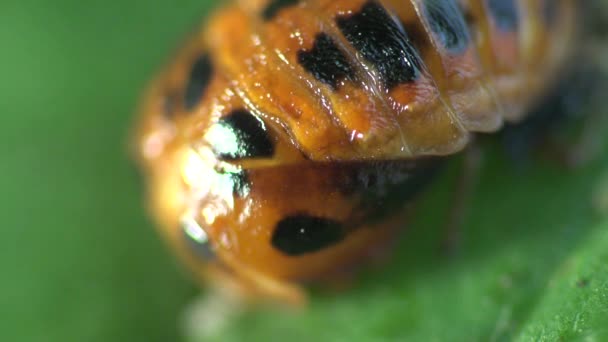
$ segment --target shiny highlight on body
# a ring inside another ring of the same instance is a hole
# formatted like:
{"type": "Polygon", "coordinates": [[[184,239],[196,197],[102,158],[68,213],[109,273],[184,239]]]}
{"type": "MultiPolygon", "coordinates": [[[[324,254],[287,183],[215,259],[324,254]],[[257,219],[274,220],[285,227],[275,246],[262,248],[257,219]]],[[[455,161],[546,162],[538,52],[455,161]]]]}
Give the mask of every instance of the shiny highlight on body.
{"type": "Polygon", "coordinates": [[[499,131],[504,122],[516,122],[525,117],[526,109],[540,98],[562,68],[570,50],[574,27],[575,0],[240,0],[215,12],[150,86],[137,121],[136,153],[147,182],[149,208],[165,237],[198,277],[252,298],[267,297],[298,304],[306,298],[301,284],[324,281],[346,272],[390,246],[397,231],[404,229],[416,195],[430,182],[446,157],[464,150],[475,133],[499,131]]]}

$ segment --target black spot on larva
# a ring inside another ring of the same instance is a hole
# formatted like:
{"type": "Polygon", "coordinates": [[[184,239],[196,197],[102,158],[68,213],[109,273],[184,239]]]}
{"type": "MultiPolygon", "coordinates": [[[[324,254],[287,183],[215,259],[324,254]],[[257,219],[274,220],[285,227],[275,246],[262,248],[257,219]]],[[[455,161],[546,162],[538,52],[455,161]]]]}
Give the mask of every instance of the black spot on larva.
{"type": "Polygon", "coordinates": [[[518,30],[519,20],[519,15],[516,0],[486,0],[489,7],[490,12],[494,19],[499,30],[509,32],[518,30]]]}
{"type": "Polygon", "coordinates": [[[296,5],[300,0],[271,0],[267,6],[262,12],[262,17],[265,21],[272,20],[280,10],[284,9],[284,8],[296,5]]]}
{"type": "Polygon", "coordinates": [[[355,78],[353,68],[349,63],[347,59],[332,39],[326,33],[321,33],[316,36],[313,46],[311,50],[300,50],[297,55],[298,61],[302,67],[319,81],[324,83],[336,89],[341,81],[345,79],[349,79],[353,80],[355,78]]]}
{"type": "Polygon", "coordinates": [[[272,237],[271,243],[278,250],[290,256],[297,256],[318,251],[335,244],[341,241],[344,237],[344,232],[341,224],[331,219],[311,216],[303,214],[289,216],[281,220],[277,225],[272,237]]]}
{"type": "Polygon", "coordinates": [[[222,160],[234,160],[248,158],[258,158],[271,157],[274,153],[274,145],[269,136],[266,128],[263,122],[248,111],[244,109],[240,109],[232,112],[226,116],[220,118],[218,122],[209,129],[208,138],[217,157],[222,160]]]}
{"type": "Polygon", "coordinates": [[[424,3],[424,10],[428,20],[431,29],[441,44],[448,50],[453,53],[461,53],[465,50],[470,41],[470,36],[467,27],[465,18],[461,9],[457,4],[455,0],[426,0],[424,3]]]}
{"type": "Polygon", "coordinates": [[[434,179],[442,164],[441,159],[422,159],[414,161],[390,161],[356,164],[349,173],[349,177],[345,179],[346,183],[340,186],[341,192],[346,196],[357,196],[361,197],[360,210],[360,223],[373,222],[381,220],[399,210],[415,196],[423,190],[434,179]]]}
{"type": "Polygon", "coordinates": [[[248,195],[250,191],[250,183],[247,171],[243,170],[233,173],[228,173],[229,176],[232,183],[233,193],[235,196],[244,197],[248,195]]]}
{"type": "Polygon", "coordinates": [[[211,78],[213,69],[211,60],[208,54],[203,54],[196,60],[192,66],[184,93],[184,108],[189,111],[193,109],[197,106],[204,94],[204,92],[208,85],[211,78]]]}
{"type": "Polygon", "coordinates": [[[377,1],[368,1],[363,6],[360,11],[352,15],[340,16],[336,18],[336,23],[346,38],[361,54],[367,60],[377,69],[383,81],[385,87],[389,89],[401,83],[411,82],[417,79],[419,73],[420,63],[417,53],[410,42],[406,33],[400,23],[396,22],[377,1]]]}
{"type": "Polygon", "coordinates": [[[186,245],[193,254],[205,261],[211,261],[215,259],[216,255],[206,233],[200,226],[200,225],[193,220],[182,221],[181,228],[183,238],[186,245]]]}
{"type": "Polygon", "coordinates": [[[463,14],[463,16],[468,28],[470,29],[476,26],[476,19],[473,13],[472,12],[471,8],[467,7],[466,7],[459,2],[459,6],[460,10],[463,14]]]}

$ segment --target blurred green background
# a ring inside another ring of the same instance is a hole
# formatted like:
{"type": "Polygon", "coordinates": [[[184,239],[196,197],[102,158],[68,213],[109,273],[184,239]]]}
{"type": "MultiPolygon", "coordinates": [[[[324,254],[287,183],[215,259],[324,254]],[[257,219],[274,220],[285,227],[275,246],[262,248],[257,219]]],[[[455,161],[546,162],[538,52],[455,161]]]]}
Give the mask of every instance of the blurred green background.
{"type": "MultiPolygon", "coordinates": [[[[127,138],[139,93],[149,78],[208,9],[211,1],[145,1],[5,0],[0,3],[0,88],[0,139],[3,149],[0,173],[2,236],[0,248],[0,333],[4,341],[179,341],[178,317],[197,292],[159,240],[142,210],[141,182],[127,155],[127,138]]],[[[448,258],[437,253],[439,230],[447,209],[455,168],[451,167],[422,199],[421,207],[393,259],[386,267],[365,271],[353,288],[340,294],[314,293],[310,310],[297,314],[276,313],[270,310],[249,313],[231,323],[217,336],[218,340],[345,340],[493,341],[512,340],[608,340],[608,223],[593,210],[592,199],[608,166],[608,157],[572,172],[544,160],[516,167],[496,146],[486,148],[486,161],[466,225],[467,229],[460,253],[448,258]]]]}
{"type": "Polygon", "coordinates": [[[165,61],[169,53],[206,12],[209,1],[83,1],[5,0],[0,3],[0,68],[2,77],[0,97],[2,155],[0,180],[3,193],[1,209],[3,230],[0,253],[3,271],[0,286],[0,333],[4,341],[173,341],[177,339],[176,316],[193,292],[193,286],[179,274],[170,256],[155,234],[142,209],[140,180],[127,154],[127,139],[138,97],[146,82],[165,61]]]}

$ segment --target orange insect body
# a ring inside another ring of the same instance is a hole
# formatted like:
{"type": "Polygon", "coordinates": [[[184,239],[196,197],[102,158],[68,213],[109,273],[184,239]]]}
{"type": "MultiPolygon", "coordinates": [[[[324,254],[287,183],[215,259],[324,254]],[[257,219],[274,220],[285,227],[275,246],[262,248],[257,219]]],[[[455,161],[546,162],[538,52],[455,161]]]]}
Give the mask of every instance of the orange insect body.
{"type": "Polygon", "coordinates": [[[217,12],[158,78],[149,91],[138,126],[138,154],[148,181],[151,210],[166,237],[197,274],[243,291],[293,301],[303,300],[300,282],[317,280],[343,270],[387,244],[402,221],[404,204],[422,187],[429,179],[441,157],[463,150],[473,133],[498,131],[504,121],[520,121],[530,104],[538,98],[564,62],[573,30],[574,0],[245,0],[217,12]]]}

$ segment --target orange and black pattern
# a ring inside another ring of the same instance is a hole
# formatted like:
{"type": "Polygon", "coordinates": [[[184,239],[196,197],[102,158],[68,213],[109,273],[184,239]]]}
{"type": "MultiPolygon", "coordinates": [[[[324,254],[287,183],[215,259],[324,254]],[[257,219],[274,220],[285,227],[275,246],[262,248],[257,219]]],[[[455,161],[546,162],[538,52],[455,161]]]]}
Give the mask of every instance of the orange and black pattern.
{"type": "Polygon", "coordinates": [[[432,177],[443,157],[463,150],[475,132],[496,132],[504,122],[517,122],[543,93],[566,59],[574,30],[575,0],[243,0],[217,11],[176,56],[149,89],[138,124],[138,155],[148,180],[150,205],[166,236],[198,274],[243,290],[297,301],[303,297],[298,282],[322,279],[355,264],[389,244],[410,200],[432,177]]]}

